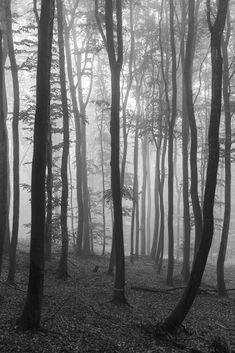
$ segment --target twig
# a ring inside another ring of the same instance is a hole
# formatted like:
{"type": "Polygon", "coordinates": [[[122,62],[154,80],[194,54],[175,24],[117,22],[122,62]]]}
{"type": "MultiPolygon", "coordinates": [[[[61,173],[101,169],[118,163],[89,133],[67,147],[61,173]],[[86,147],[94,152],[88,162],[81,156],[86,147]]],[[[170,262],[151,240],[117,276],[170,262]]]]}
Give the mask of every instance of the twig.
{"type": "Polygon", "coordinates": [[[216,325],[226,330],[227,331],[229,331],[234,332],[235,330],[235,328],[229,328],[225,326],[218,322],[215,322],[216,325]]]}
{"type": "Polygon", "coordinates": [[[71,294],[65,298],[65,299],[62,303],[57,309],[50,317],[46,318],[45,319],[43,322],[44,323],[49,322],[47,321],[53,320],[56,315],[64,306],[75,293],[74,293],[72,294],[71,294]]]}

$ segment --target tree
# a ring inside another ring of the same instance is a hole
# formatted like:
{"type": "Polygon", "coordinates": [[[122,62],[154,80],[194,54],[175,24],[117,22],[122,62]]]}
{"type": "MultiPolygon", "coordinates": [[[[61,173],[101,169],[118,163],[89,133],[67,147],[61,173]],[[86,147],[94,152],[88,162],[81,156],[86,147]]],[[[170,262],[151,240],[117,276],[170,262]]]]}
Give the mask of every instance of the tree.
{"type": "Polygon", "coordinates": [[[202,218],[198,192],[198,183],[197,160],[197,129],[195,117],[194,112],[193,100],[192,87],[192,79],[193,57],[194,53],[195,31],[195,16],[197,15],[195,12],[195,1],[191,0],[189,3],[188,30],[185,59],[184,62],[184,72],[183,70],[185,89],[187,113],[191,132],[190,166],[191,168],[191,196],[194,215],[195,223],[195,255],[200,243],[200,239],[202,232],[202,218]]]}
{"type": "Polygon", "coordinates": [[[66,86],[65,67],[64,41],[63,26],[63,0],[57,0],[57,10],[58,32],[59,59],[60,81],[61,95],[63,118],[63,147],[61,167],[62,192],[61,199],[61,227],[62,243],[60,260],[59,265],[57,272],[60,278],[67,278],[68,274],[67,272],[67,268],[68,246],[69,242],[67,222],[68,206],[68,173],[67,171],[68,167],[69,145],[69,120],[68,107],[66,86]]]}
{"type": "Polygon", "coordinates": [[[34,142],[32,172],[31,207],[32,220],[31,225],[30,265],[28,289],[27,296],[23,312],[18,321],[19,326],[23,329],[40,329],[40,320],[42,304],[44,275],[44,250],[45,228],[45,196],[46,162],[49,115],[50,91],[50,80],[51,54],[53,30],[54,6],[55,8],[54,0],[41,0],[41,11],[38,30],[38,48],[37,71],[37,81],[36,88],[37,92],[34,131],[34,142]]]}
{"type": "MultiPolygon", "coordinates": [[[[190,271],[190,240],[191,236],[190,231],[191,230],[190,223],[190,217],[189,194],[189,183],[188,160],[188,154],[189,132],[189,124],[186,103],[186,91],[184,81],[184,76],[183,74],[182,85],[182,159],[183,181],[182,185],[183,191],[183,213],[184,235],[183,240],[183,258],[182,275],[184,280],[187,281],[189,277],[190,271]]],[[[185,38],[185,30],[183,27],[183,31],[181,42],[181,54],[182,70],[184,70],[185,60],[185,44],[184,46],[185,38]]],[[[186,5],[185,0],[182,0],[181,3],[182,21],[181,19],[183,25],[186,21],[186,5]]]]}
{"type": "Polygon", "coordinates": [[[13,138],[13,213],[12,230],[12,234],[10,248],[10,259],[9,266],[8,281],[12,283],[14,282],[16,262],[16,251],[18,239],[19,219],[20,194],[19,185],[19,133],[18,129],[19,121],[19,111],[20,107],[19,90],[18,70],[16,62],[13,39],[12,28],[11,0],[7,0],[5,9],[7,22],[6,24],[7,28],[7,33],[8,53],[10,61],[11,67],[12,78],[13,86],[14,102],[13,111],[12,128],[13,138]]]}
{"type": "Polygon", "coordinates": [[[166,283],[171,286],[173,281],[174,257],[174,242],[173,219],[173,204],[174,206],[173,191],[173,149],[174,129],[177,111],[177,86],[176,73],[177,69],[176,56],[175,37],[174,30],[174,1],[170,0],[170,38],[172,58],[172,98],[171,115],[169,121],[169,128],[168,132],[169,136],[168,139],[168,261],[167,278],[166,283]]]}
{"type": "Polygon", "coordinates": [[[228,239],[230,221],[231,207],[231,120],[230,97],[229,67],[228,58],[228,46],[230,35],[231,28],[230,27],[230,15],[228,10],[227,21],[227,30],[226,37],[222,36],[222,43],[223,65],[223,99],[224,103],[225,125],[225,188],[225,203],[223,224],[221,240],[218,257],[217,264],[217,286],[219,295],[224,296],[227,294],[226,289],[224,277],[224,265],[226,254],[228,239]]]}
{"type": "Polygon", "coordinates": [[[124,253],[123,230],[120,179],[119,159],[120,143],[120,119],[119,115],[120,107],[120,75],[123,59],[122,21],[122,5],[121,0],[116,0],[117,40],[117,59],[115,53],[114,30],[113,7],[112,1],[106,0],[105,3],[105,21],[106,27],[107,49],[111,73],[111,90],[112,94],[111,103],[111,119],[110,123],[111,143],[111,184],[113,203],[114,215],[113,238],[114,236],[116,266],[115,281],[113,299],[115,302],[122,303],[126,302],[124,289],[125,287],[125,262],[124,253]]]}
{"type": "Polygon", "coordinates": [[[8,142],[6,122],[5,116],[4,105],[4,69],[3,64],[4,60],[3,55],[3,36],[1,26],[0,29],[0,273],[1,273],[4,245],[5,235],[7,227],[8,219],[8,142]]]}
{"type": "Polygon", "coordinates": [[[76,252],[81,256],[82,248],[83,229],[84,217],[83,197],[82,192],[82,172],[81,174],[82,167],[81,144],[81,135],[80,116],[76,94],[76,89],[73,76],[72,58],[71,53],[70,36],[70,32],[73,25],[75,15],[78,2],[77,1],[74,7],[70,21],[67,25],[65,20],[65,46],[67,66],[68,77],[72,104],[75,124],[76,138],[75,148],[76,166],[76,186],[77,192],[78,214],[77,241],[76,252]]]}
{"type": "Polygon", "coordinates": [[[214,206],[215,191],[217,180],[217,175],[219,156],[219,130],[221,110],[222,73],[221,41],[227,12],[228,0],[219,0],[217,6],[217,11],[214,23],[211,22],[211,1],[207,0],[207,20],[211,36],[211,51],[212,73],[212,88],[211,109],[209,131],[208,139],[209,145],[209,152],[207,170],[203,209],[203,228],[200,245],[196,255],[189,280],[187,285],[180,300],[173,311],[172,311],[163,324],[165,330],[172,333],[177,330],[185,318],[193,303],[200,285],[202,277],[206,264],[213,237],[214,227],[214,214],[213,216],[214,206]]]}

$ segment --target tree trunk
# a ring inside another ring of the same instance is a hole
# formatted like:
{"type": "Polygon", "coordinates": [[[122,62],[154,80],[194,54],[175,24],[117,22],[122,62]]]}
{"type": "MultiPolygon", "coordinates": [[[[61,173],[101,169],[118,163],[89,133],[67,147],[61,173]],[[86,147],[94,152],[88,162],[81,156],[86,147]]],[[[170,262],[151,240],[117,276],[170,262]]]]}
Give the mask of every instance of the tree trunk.
{"type": "Polygon", "coordinates": [[[5,9],[6,13],[7,23],[6,21],[7,31],[8,53],[10,61],[11,67],[12,76],[14,101],[13,112],[12,126],[13,142],[13,216],[12,233],[10,249],[10,257],[8,277],[8,282],[13,283],[15,278],[16,258],[16,250],[18,241],[19,219],[20,196],[19,179],[19,133],[18,129],[19,121],[19,89],[18,70],[15,56],[13,39],[12,28],[11,0],[7,0],[5,9]]]}
{"type": "Polygon", "coordinates": [[[50,79],[51,57],[51,51],[53,31],[54,0],[41,0],[41,12],[39,24],[38,47],[37,82],[36,87],[37,91],[35,120],[34,133],[34,148],[33,153],[32,176],[31,203],[32,211],[31,241],[30,252],[30,270],[27,296],[25,306],[22,314],[18,321],[20,328],[33,330],[40,328],[40,321],[43,293],[44,271],[44,250],[45,228],[45,199],[46,157],[48,130],[50,98],[50,79]]]}
{"type": "Polygon", "coordinates": [[[67,67],[69,84],[73,110],[75,124],[76,140],[75,146],[76,166],[76,183],[77,193],[78,215],[77,240],[76,253],[81,256],[82,250],[82,238],[83,234],[84,212],[83,204],[82,187],[82,168],[81,145],[81,134],[80,117],[79,112],[76,95],[76,90],[73,77],[72,67],[71,52],[69,34],[69,29],[67,26],[65,29],[65,44],[67,67]]]}
{"type": "Polygon", "coordinates": [[[67,278],[68,276],[67,268],[68,248],[69,242],[67,221],[68,205],[68,171],[67,173],[68,166],[69,144],[69,120],[68,107],[66,86],[65,67],[64,43],[63,24],[63,0],[57,0],[57,10],[58,32],[59,59],[60,82],[61,96],[63,118],[63,146],[61,170],[62,189],[61,202],[61,227],[62,243],[60,261],[58,266],[57,273],[60,278],[67,278]]]}
{"type": "MultiPolygon", "coordinates": [[[[186,99],[186,93],[184,79],[183,75],[182,82],[182,159],[183,181],[183,227],[184,231],[183,236],[183,258],[182,275],[185,282],[187,282],[189,278],[190,272],[190,249],[191,233],[190,216],[189,193],[189,181],[188,158],[189,130],[189,124],[187,112],[186,99]]],[[[181,49],[181,53],[182,71],[184,70],[185,60],[185,33],[183,33],[182,39],[181,49]]],[[[182,22],[186,24],[186,5],[185,0],[182,0],[181,4],[182,14],[182,22]]]]}
{"type": "Polygon", "coordinates": [[[52,205],[53,199],[52,193],[53,183],[52,162],[52,139],[51,124],[49,121],[48,130],[47,152],[47,179],[46,183],[47,197],[46,216],[46,220],[45,241],[45,260],[47,261],[51,261],[51,256],[52,248],[51,250],[52,232],[52,210],[53,212],[52,205]]]}
{"type": "Polygon", "coordinates": [[[151,237],[151,187],[150,168],[150,158],[149,143],[147,146],[147,152],[146,156],[147,160],[147,196],[148,194],[147,203],[147,223],[146,227],[147,235],[147,254],[150,255],[151,237]]]}
{"type": "Polygon", "coordinates": [[[203,230],[200,245],[194,261],[189,281],[180,300],[173,311],[168,317],[163,324],[163,328],[167,331],[172,333],[177,330],[185,318],[193,303],[203,275],[212,241],[214,229],[214,217],[213,215],[215,192],[217,180],[217,175],[219,156],[219,130],[221,110],[222,71],[221,40],[227,12],[228,0],[222,0],[218,1],[218,6],[216,18],[214,24],[211,23],[211,9],[210,0],[207,0],[207,20],[211,35],[211,49],[212,71],[212,89],[211,110],[209,132],[208,141],[209,139],[209,153],[207,169],[206,184],[204,197],[203,214],[203,230]]]}
{"type": "Polygon", "coordinates": [[[6,122],[4,108],[4,69],[3,62],[4,64],[3,53],[3,46],[2,42],[3,40],[1,27],[0,29],[0,273],[1,275],[3,257],[4,243],[7,226],[8,220],[8,140],[6,122]]]}
{"type": "Polygon", "coordinates": [[[174,199],[173,194],[174,190],[173,185],[173,174],[174,176],[173,167],[173,149],[174,129],[176,117],[177,109],[177,93],[176,70],[176,50],[175,45],[174,22],[174,4],[173,0],[170,0],[170,36],[172,59],[172,101],[171,114],[169,123],[169,127],[168,156],[168,262],[167,277],[166,282],[169,286],[173,284],[174,257],[174,241],[173,218],[173,213],[174,199]]]}
{"type": "Polygon", "coordinates": [[[159,227],[159,152],[160,154],[159,148],[156,149],[155,168],[155,176],[154,195],[154,203],[155,207],[154,218],[154,229],[152,245],[151,251],[151,255],[150,255],[152,259],[155,259],[157,248],[158,243],[159,227]]]}
{"type": "Polygon", "coordinates": [[[163,143],[163,147],[161,159],[161,179],[159,174],[160,181],[159,179],[159,192],[160,212],[160,224],[159,235],[159,239],[155,263],[157,266],[157,272],[160,273],[161,271],[164,252],[164,239],[165,233],[164,235],[165,229],[165,219],[164,198],[164,193],[165,173],[165,160],[167,145],[167,136],[165,132],[165,134],[163,143]]]}
{"type": "Polygon", "coordinates": [[[200,242],[200,238],[202,234],[202,217],[200,204],[198,192],[198,185],[197,156],[197,128],[195,119],[193,102],[192,83],[193,56],[194,52],[195,30],[195,1],[191,1],[189,6],[188,29],[188,33],[186,47],[186,52],[184,64],[184,78],[187,110],[189,122],[191,133],[191,145],[190,156],[191,178],[191,196],[194,215],[195,225],[195,247],[194,256],[198,249],[200,242]]]}
{"type": "Polygon", "coordinates": [[[228,240],[230,220],[231,208],[231,122],[230,99],[230,88],[229,75],[228,52],[228,44],[230,36],[230,26],[229,11],[227,17],[228,24],[227,29],[226,38],[222,37],[223,68],[223,98],[224,102],[225,122],[225,201],[224,216],[222,232],[221,240],[217,262],[217,282],[218,294],[221,296],[225,296],[227,295],[224,277],[224,265],[226,254],[228,240]]]}
{"type": "Polygon", "coordinates": [[[128,142],[127,140],[128,136],[127,129],[126,114],[126,110],[129,96],[132,84],[133,79],[132,66],[133,62],[134,46],[134,37],[133,10],[133,5],[130,1],[129,3],[130,17],[130,33],[131,37],[130,42],[130,51],[129,60],[128,71],[129,69],[128,77],[128,81],[124,100],[122,109],[123,115],[123,152],[121,170],[121,186],[125,185],[124,184],[125,175],[125,171],[127,152],[127,148],[128,142]]]}
{"type": "Polygon", "coordinates": [[[119,161],[120,141],[120,119],[119,115],[120,107],[120,75],[123,59],[122,23],[122,5],[121,0],[116,0],[117,35],[117,60],[116,58],[114,40],[113,6],[113,2],[106,0],[105,3],[105,20],[106,26],[107,48],[111,72],[111,90],[112,94],[111,103],[111,119],[110,123],[111,143],[111,184],[114,213],[114,220],[113,233],[115,248],[116,269],[114,290],[113,297],[113,301],[119,303],[126,303],[125,292],[125,261],[124,252],[123,229],[121,193],[119,161]]]}
{"type": "Polygon", "coordinates": [[[146,195],[147,175],[147,158],[146,160],[147,152],[147,137],[145,134],[142,140],[142,152],[143,172],[142,191],[141,210],[141,255],[145,255],[146,253],[146,195]]]}

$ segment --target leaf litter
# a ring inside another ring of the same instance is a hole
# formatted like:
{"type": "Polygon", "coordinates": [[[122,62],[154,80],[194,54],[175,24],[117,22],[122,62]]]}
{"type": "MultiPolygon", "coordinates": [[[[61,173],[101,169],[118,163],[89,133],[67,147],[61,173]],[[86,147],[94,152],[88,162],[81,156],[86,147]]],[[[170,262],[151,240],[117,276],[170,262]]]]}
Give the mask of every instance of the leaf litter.
{"type": "MultiPolygon", "coordinates": [[[[165,262],[162,274],[158,275],[152,261],[147,257],[141,257],[132,266],[126,258],[126,294],[129,305],[115,305],[111,302],[114,278],[107,275],[108,261],[106,257],[91,256],[87,258],[77,258],[70,254],[69,261],[69,277],[66,281],[56,278],[56,270],[59,258],[57,254],[54,255],[51,263],[46,264],[45,272],[43,310],[41,321],[46,330],[42,332],[19,332],[15,323],[22,311],[27,290],[28,270],[28,255],[24,252],[20,251],[18,255],[18,266],[15,285],[8,285],[5,281],[8,261],[4,261],[3,275],[1,279],[0,294],[1,317],[0,326],[0,352],[7,353],[11,352],[30,353],[80,353],[92,352],[115,353],[174,353],[178,352],[201,353],[214,352],[211,347],[216,337],[219,337],[229,344],[231,352],[235,352],[235,292],[231,291],[228,298],[219,298],[213,288],[215,281],[215,272],[213,266],[208,266],[202,284],[202,289],[182,326],[176,335],[156,335],[156,327],[171,311],[181,296],[184,285],[180,276],[180,264],[176,263],[174,289],[165,285],[166,266],[165,262]],[[131,289],[138,286],[138,290],[131,289]]],[[[235,286],[235,280],[232,276],[235,270],[230,268],[228,272],[229,287],[235,286]]]]}

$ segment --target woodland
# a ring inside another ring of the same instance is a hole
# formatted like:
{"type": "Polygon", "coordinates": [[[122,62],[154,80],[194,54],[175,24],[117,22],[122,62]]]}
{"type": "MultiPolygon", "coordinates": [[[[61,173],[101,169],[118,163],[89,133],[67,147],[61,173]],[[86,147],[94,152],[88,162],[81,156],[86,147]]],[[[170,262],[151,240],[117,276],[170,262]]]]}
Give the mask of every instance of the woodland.
{"type": "Polygon", "coordinates": [[[234,172],[235,52],[235,0],[24,0],[0,0],[0,312],[0,352],[150,352],[235,353],[235,227],[233,216],[235,210],[233,176],[234,172]]]}

